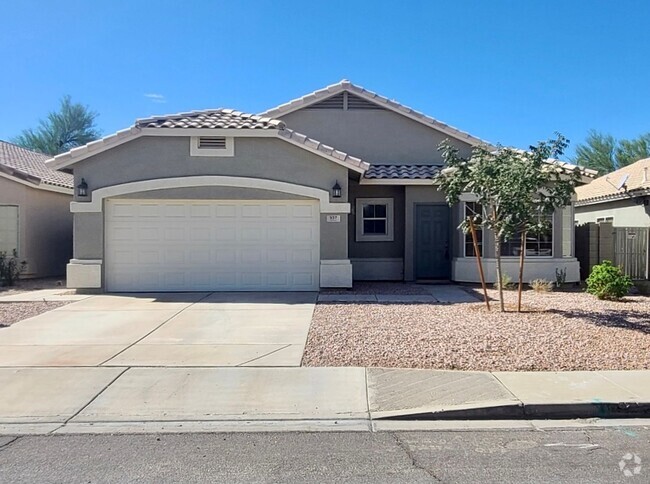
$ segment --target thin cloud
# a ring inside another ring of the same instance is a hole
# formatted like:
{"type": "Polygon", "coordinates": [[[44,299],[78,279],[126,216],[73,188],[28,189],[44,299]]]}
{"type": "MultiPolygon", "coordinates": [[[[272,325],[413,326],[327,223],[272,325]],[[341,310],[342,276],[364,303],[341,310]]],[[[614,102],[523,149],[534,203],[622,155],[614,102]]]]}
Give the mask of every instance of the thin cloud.
{"type": "Polygon", "coordinates": [[[143,95],[150,100],[155,103],[165,103],[167,102],[165,96],[161,94],[153,93],[148,93],[143,95]]]}

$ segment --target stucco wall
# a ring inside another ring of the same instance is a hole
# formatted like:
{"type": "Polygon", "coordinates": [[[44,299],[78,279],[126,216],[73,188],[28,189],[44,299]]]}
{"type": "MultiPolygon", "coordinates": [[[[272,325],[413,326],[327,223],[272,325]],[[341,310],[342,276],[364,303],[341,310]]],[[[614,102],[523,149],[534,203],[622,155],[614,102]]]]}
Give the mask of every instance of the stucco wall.
{"type": "Polygon", "coordinates": [[[359,280],[403,280],[404,233],[405,227],[404,192],[404,186],[368,185],[361,185],[352,179],[349,184],[352,211],[348,218],[348,252],[354,268],[354,279],[359,280]],[[393,199],[393,241],[356,241],[356,202],[357,198],[388,198],[393,199]]]}
{"type": "Polygon", "coordinates": [[[404,251],[404,186],[370,185],[360,185],[354,181],[350,181],[350,201],[352,208],[352,212],[349,218],[349,253],[351,258],[402,258],[404,251]],[[356,198],[389,198],[394,200],[394,241],[356,241],[356,198]]]}
{"type": "Polygon", "coordinates": [[[575,208],[575,220],[580,224],[591,222],[596,222],[597,218],[606,217],[613,217],[613,227],[650,227],[650,206],[637,205],[634,200],[619,200],[600,204],[578,207],[575,208]]]}
{"type": "MultiPolygon", "coordinates": [[[[190,137],[142,137],[82,161],[74,167],[76,184],[84,177],[92,197],[92,190],[136,181],[202,175],[218,175],[268,179],[321,189],[331,194],[331,188],[337,180],[342,189],[342,197],[331,201],[346,202],[348,197],[348,169],[342,166],[280,140],[269,138],[236,138],[234,157],[190,157],[190,137]]],[[[181,187],[127,194],[117,198],[133,199],[210,199],[265,200],[300,199],[300,196],[267,190],[247,188],[217,187],[181,187]]],[[[104,213],[76,213],[74,225],[74,258],[82,260],[104,259],[104,213]]],[[[326,216],[322,213],[320,230],[321,246],[321,260],[348,260],[347,214],[340,214],[341,222],[337,223],[326,222],[326,216]]],[[[81,203],[89,199],[78,199],[81,203]]]]}
{"type": "Polygon", "coordinates": [[[61,276],[65,275],[65,266],[72,254],[72,215],[68,206],[73,197],[69,195],[36,189],[0,176],[0,204],[19,205],[19,256],[21,260],[26,260],[28,264],[23,277],[38,277],[61,276]]]}
{"type": "Polygon", "coordinates": [[[141,137],[82,161],[74,166],[75,185],[84,177],[90,190],[135,181],[163,178],[204,175],[222,175],[270,179],[323,189],[329,192],[337,179],[342,188],[342,203],[347,199],[347,168],[327,160],[317,155],[278,139],[268,138],[235,138],[234,157],[190,157],[190,137],[141,137]]]}
{"type": "Polygon", "coordinates": [[[468,155],[471,149],[469,144],[456,140],[423,124],[388,110],[368,110],[302,109],[281,117],[290,128],[370,162],[380,164],[442,164],[442,159],[438,150],[439,143],[447,138],[451,139],[459,149],[462,155],[468,155]]]}

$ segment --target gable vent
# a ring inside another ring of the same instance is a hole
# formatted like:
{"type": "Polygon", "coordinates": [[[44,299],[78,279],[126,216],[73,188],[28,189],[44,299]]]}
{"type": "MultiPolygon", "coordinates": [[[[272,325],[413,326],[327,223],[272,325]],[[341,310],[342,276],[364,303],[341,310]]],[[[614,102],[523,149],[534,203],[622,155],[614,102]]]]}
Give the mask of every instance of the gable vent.
{"type": "Polygon", "coordinates": [[[226,149],[226,137],[199,137],[198,142],[198,149],[226,149]]]}
{"type": "Polygon", "coordinates": [[[344,110],[344,92],[338,94],[319,102],[314,104],[307,107],[307,109],[333,109],[344,110]]]}
{"type": "Polygon", "coordinates": [[[348,93],[347,100],[347,110],[382,110],[385,109],[381,106],[366,100],[353,94],[348,93]]]}

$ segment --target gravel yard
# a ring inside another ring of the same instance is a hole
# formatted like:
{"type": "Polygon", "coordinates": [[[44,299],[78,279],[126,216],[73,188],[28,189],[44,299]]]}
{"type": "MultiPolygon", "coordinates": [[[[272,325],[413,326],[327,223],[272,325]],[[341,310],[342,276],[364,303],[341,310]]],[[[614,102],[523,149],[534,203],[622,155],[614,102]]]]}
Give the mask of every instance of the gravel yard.
{"type": "MultiPolygon", "coordinates": [[[[499,313],[497,301],[493,301],[491,313],[486,311],[483,303],[457,304],[361,304],[319,303],[315,311],[303,359],[303,366],[343,366],[400,367],[488,371],[563,370],[609,370],[650,369],[650,297],[630,296],[623,302],[600,301],[582,292],[535,293],[526,290],[523,302],[527,312],[519,314],[515,312],[499,313]]],[[[372,283],[361,287],[361,293],[387,294],[391,284],[386,284],[372,289],[372,283]]],[[[506,292],[506,302],[512,308],[516,302],[516,292],[506,292]]],[[[392,284],[402,291],[417,291],[419,286],[392,284]]],[[[490,297],[497,298],[497,291],[489,290],[490,297]]]]}
{"type": "Polygon", "coordinates": [[[14,286],[8,286],[4,287],[0,286],[0,296],[5,296],[23,293],[36,290],[45,289],[60,289],[65,290],[66,286],[65,282],[65,278],[38,278],[34,279],[19,279],[14,286]]]}
{"type": "Polygon", "coordinates": [[[0,329],[11,325],[12,324],[37,315],[68,304],[70,302],[0,302],[0,329]]]}

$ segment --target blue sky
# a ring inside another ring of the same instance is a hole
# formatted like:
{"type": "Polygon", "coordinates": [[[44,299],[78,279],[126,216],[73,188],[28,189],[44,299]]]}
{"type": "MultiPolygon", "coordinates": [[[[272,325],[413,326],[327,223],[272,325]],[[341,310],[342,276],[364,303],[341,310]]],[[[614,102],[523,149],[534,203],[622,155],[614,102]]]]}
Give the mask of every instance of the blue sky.
{"type": "Polygon", "coordinates": [[[0,77],[0,139],[10,139],[55,108],[65,93],[99,112],[98,127],[107,135],[132,124],[135,118],[187,110],[230,107],[249,112],[259,112],[345,78],[491,142],[524,147],[559,131],[578,144],[592,128],[626,138],[650,131],[650,1],[551,0],[399,1],[208,1],[0,0],[0,52],[3,68],[0,77]]]}

